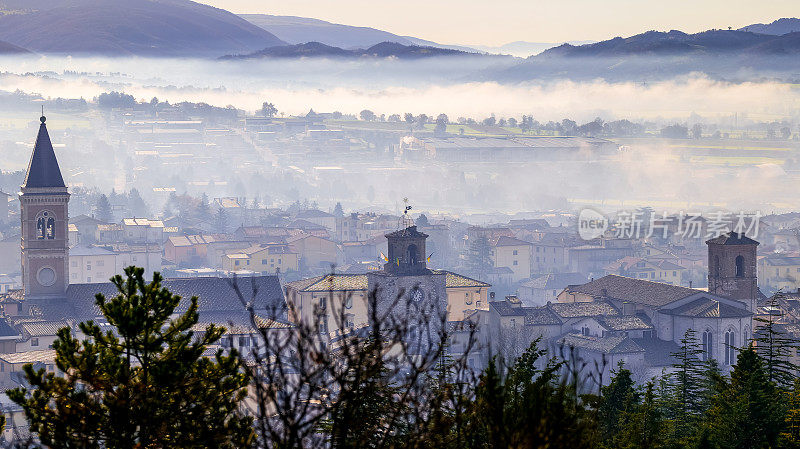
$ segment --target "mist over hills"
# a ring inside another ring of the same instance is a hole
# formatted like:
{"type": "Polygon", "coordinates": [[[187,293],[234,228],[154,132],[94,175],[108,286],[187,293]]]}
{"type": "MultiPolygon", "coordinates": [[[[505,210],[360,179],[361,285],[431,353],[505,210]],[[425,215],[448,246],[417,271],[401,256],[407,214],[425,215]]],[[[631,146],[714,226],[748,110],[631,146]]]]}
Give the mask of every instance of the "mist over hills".
{"type": "Polygon", "coordinates": [[[235,15],[225,10],[185,0],[0,0],[0,55],[33,53],[84,56],[133,56],[246,60],[269,59],[392,59],[436,61],[440,57],[467,57],[472,63],[452,66],[444,59],[442,65],[462,80],[513,82],[560,79],[602,79],[610,81],[633,80],[656,80],[699,72],[712,78],[736,81],[759,79],[798,80],[800,69],[800,18],[783,18],[768,24],[755,24],[736,30],[710,30],[692,34],[679,31],[654,31],[592,43],[574,42],[547,48],[551,44],[521,41],[498,47],[480,46],[479,51],[469,47],[447,45],[367,27],[348,26],[310,18],[256,14],[235,15]],[[487,55],[481,52],[521,55],[539,52],[523,60],[487,55]]]}
{"type": "Polygon", "coordinates": [[[465,56],[482,57],[487,55],[466,52],[457,50],[426,46],[408,45],[388,41],[376,44],[365,49],[358,48],[352,49],[345,49],[316,42],[310,42],[292,45],[269,47],[253,53],[242,55],[228,55],[221,58],[225,60],[271,58],[301,58],[306,57],[336,59],[353,58],[382,58],[415,59],[448,56],[465,56]]]}
{"type": "Polygon", "coordinates": [[[117,56],[134,55],[182,57],[217,57],[224,54],[253,52],[265,47],[286,44],[272,34],[227,11],[185,0],[64,0],[42,1],[3,0],[0,4],[1,10],[13,13],[0,16],[0,40],[38,53],[93,54],[117,56]]]}

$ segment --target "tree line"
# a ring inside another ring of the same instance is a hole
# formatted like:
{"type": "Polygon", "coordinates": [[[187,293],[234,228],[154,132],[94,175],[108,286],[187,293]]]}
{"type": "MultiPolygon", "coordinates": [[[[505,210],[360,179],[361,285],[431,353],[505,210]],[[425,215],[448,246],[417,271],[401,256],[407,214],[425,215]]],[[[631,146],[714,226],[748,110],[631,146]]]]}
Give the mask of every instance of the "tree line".
{"type": "Polygon", "coordinates": [[[231,447],[278,448],[686,448],[791,448],[800,446],[800,382],[792,357],[796,343],[781,332],[773,317],[764,319],[752,343],[736,349],[738,359],[729,375],[724,374],[713,359],[705,361],[696,335],[690,329],[683,337],[671,371],[638,386],[627,366],[619,364],[607,385],[591,373],[593,367],[569,347],[555,355],[537,338],[517,360],[494,359],[482,370],[470,365],[468,356],[478,350],[476,322],[450,323],[434,303],[410,301],[401,293],[388,304],[380,303],[374,290],[368,296],[369,327],[352,328],[344,309],[316,304],[312,320],[296,319],[289,332],[279,333],[272,320],[255,309],[256,283],[232,278],[229,285],[250,317],[255,345],[240,352],[228,341],[222,326],[199,326],[198,298],[181,298],[163,287],[157,272],[148,283],[140,268],[130,267],[112,279],[119,292],[113,298],[98,294],[95,300],[104,321],[80,323],[81,339],[69,328],[60,329],[54,347],[59,374],[25,366],[26,386],[7,391],[9,397],[23,408],[31,433],[10,443],[16,447],[91,448],[231,447]]]}

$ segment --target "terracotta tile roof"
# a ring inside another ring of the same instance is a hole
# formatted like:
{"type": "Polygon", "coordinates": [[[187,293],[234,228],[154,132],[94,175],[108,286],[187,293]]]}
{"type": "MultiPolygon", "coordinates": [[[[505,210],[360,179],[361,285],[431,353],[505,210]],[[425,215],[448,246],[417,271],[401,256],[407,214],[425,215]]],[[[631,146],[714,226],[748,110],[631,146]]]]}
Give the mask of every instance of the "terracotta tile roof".
{"type": "Polygon", "coordinates": [[[467,277],[459,274],[444,270],[430,270],[435,274],[442,273],[446,274],[446,288],[463,287],[489,287],[490,284],[467,277]]]}
{"type": "Polygon", "coordinates": [[[575,285],[587,281],[587,275],[580,273],[552,273],[538,276],[522,282],[520,285],[523,287],[539,289],[552,289],[561,290],[570,285],[575,285]]]}
{"type": "Polygon", "coordinates": [[[620,313],[613,305],[606,301],[591,301],[587,302],[561,303],[552,303],[547,305],[555,314],[562,318],[596,317],[597,316],[616,316],[620,313]]]}
{"type": "MultiPolygon", "coordinates": [[[[189,305],[188,299],[192,296],[198,296],[198,310],[202,321],[204,314],[213,312],[230,313],[237,313],[245,310],[230,283],[231,279],[216,277],[197,277],[193,278],[176,278],[163,280],[162,286],[185,299],[177,306],[176,313],[183,313],[189,305]]],[[[73,317],[80,322],[100,316],[100,312],[95,303],[95,294],[102,293],[108,298],[118,295],[116,287],[110,283],[96,283],[94,284],[70,284],[67,290],[66,299],[25,301],[42,309],[42,319],[52,318],[61,319],[65,317],[73,317]]],[[[267,314],[277,313],[280,319],[285,318],[286,308],[282,287],[277,276],[237,277],[237,284],[247,300],[255,287],[257,296],[252,300],[255,311],[263,311],[267,314]]]]}
{"type": "MultiPolygon", "coordinates": [[[[351,291],[368,290],[368,282],[367,275],[360,273],[356,274],[342,273],[336,273],[287,283],[286,286],[291,287],[299,291],[304,292],[351,291]]],[[[470,287],[479,288],[491,286],[489,284],[466,277],[452,272],[441,270],[430,270],[434,274],[445,274],[445,288],[451,288],[470,287]]]]}
{"type": "Polygon", "coordinates": [[[676,308],[664,310],[664,312],[673,315],[693,317],[716,318],[730,318],[747,317],[753,315],[743,307],[741,308],[729,305],[708,297],[702,297],[676,308]]]}
{"type": "Polygon", "coordinates": [[[506,246],[530,246],[533,245],[529,242],[524,241],[517,238],[505,236],[499,236],[493,246],[499,247],[506,246]]]}
{"type": "Polygon", "coordinates": [[[304,292],[317,292],[340,291],[358,291],[362,290],[366,291],[368,287],[367,275],[363,274],[331,274],[302,281],[298,281],[286,284],[304,292]],[[307,285],[303,286],[306,282],[310,282],[307,285]]]}
{"type": "Polygon", "coordinates": [[[698,290],[656,282],[614,275],[608,275],[585,284],[567,287],[567,291],[580,293],[599,298],[606,297],[651,306],[660,307],[701,292],[698,290]]]}
{"type": "Polygon", "coordinates": [[[609,354],[633,353],[644,352],[644,349],[631,339],[624,336],[610,336],[604,337],[586,336],[575,333],[571,333],[559,339],[559,343],[567,347],[570,347],[609,354]]]}
{"type": "Polygon", "coordinates": [[[599,323],[607,329],[611,331],[649,330],[654,328],[646,315],[627,315],[625,316],[605,316],[596,318],[599,323]]]}
{"type": "Polygon", "coordinates": [[[4,361],[11,364],[23,364],[39,362],[51,362],[55,361],[56,355],[56,351],[51,349],[46,350],[28,351],[24,352],[0,354],[0,360],[4,361]]]}
{"type": "Polygon", "coordinates": [[[54,336],[57,334],[58,330],[64,327],[70,327],[70,323],[64,320],[54,321],[46,321],[30,321],[21,323],[18,325],[20,329],[25,335],[33,337],[42,336],[54,336]]]}

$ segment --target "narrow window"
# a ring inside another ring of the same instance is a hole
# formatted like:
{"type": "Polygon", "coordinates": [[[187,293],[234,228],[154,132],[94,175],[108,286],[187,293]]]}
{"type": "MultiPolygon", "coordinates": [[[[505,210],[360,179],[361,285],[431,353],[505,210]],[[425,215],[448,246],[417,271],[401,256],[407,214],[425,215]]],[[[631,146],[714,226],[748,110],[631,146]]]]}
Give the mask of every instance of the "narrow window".
{"type": "Polygon", "coordinates": [[[733,330],[730,330],[725,333],[725,365],[733,365],[736,359],[735,334],[733,330]]]}
{"type": "Polygon", "coordinates": [[[735,261],[736,269],[736,277],[744,277],[744,259],[742,255],[736,257],[735,261]]]}
{"type": "Polygon", "coordinates": [[[705,331],[702,335],[702,348],[703,352],[702,356],[704,361],[708,361],[712,358],[713,350],[713,335],[711,331],[705,331]]]}

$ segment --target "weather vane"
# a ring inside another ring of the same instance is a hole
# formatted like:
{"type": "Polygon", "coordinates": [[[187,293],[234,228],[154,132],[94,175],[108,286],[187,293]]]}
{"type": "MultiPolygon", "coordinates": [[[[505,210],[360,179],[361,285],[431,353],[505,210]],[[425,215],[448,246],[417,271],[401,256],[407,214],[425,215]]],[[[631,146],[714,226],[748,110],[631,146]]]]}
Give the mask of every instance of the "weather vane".
{"type": "Polygon", "coordinates": [[[409,205],[409,201],[407,197],[403,197],[403,201],[405,205],[403,215],[401,215],[399,222],[399,227],[401,231],[402,230],[404,235],[409,227],[414,226],[414,221],[409,217],[409,212],[413,208],[409,205]]]}

